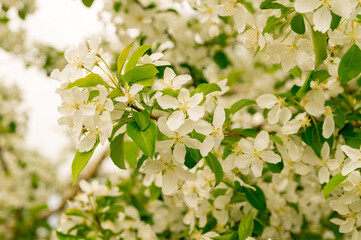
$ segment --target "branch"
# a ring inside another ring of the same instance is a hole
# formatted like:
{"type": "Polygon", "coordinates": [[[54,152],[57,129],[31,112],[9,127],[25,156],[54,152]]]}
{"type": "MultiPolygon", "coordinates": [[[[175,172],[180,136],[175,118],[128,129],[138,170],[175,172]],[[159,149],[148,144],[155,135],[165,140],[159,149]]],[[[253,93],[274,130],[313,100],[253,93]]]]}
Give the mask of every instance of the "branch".
{"type": "MultiPolygon", "coordinates": [[[[65,195],[62,200],[60,204],[56,209],[47,211],[41,212],[36,216],[39,219],[45,219],[53,214],[58,212],[62,210],[65,206],[68,200],[71,200],[78,192],[80,188],[79,185],[79,180],[65,195]]],[[[107,156],[109,149],[107,145],[99,155],[94,161],[95,161],[83,175],[82,180],[87,180],[93,177],[96,173],[98,168],[107,156]]]]}

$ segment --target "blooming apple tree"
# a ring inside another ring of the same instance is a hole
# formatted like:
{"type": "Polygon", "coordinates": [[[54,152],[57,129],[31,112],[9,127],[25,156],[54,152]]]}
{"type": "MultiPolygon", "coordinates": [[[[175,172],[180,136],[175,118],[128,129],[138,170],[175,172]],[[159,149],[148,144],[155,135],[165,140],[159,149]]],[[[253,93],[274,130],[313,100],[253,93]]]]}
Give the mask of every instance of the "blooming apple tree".
{"type": "MultiPolygon", "coordinates": [[[[356,239],[361,239],[361,176],[361,85],[360,14],[360,1],[282,0],[248,1],[244,0],[174,1],[129,1],[106,1],[105,10],[110,12],[124,48],[115,59],[101,48],[101,37],[94,36],[84,44],[69,48],[64,54],[68,64],[63,70],[53,70],[52,77],[60,82],[58,92],[62,99],[60,124],[68,126],[79,145],[72,164],[74,184],[98,146],[110,142],[110,157],[116,167],[127,170],[127,177],[118,178],[110,177],[106,183],[80,181],[81,193],[76,196],[62,216],[56,236],[60,239],[72,239],[76,236],[88,239],[356,239]]],[[[83,1],[89,8],[93,1],[83,1]]]]}

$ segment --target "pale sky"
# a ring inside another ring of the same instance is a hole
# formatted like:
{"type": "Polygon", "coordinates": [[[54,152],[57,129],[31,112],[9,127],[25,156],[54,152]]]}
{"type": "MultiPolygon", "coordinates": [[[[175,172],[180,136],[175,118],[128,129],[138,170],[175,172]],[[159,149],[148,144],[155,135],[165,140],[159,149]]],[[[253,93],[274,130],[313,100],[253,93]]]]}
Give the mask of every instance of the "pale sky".
{"type": "MultiPolygon", "coordinates": [[[[49,79],[41,72],[34,68],[25,68],[20,58],[15,57],[0,50],[0,75],[5,83],[16,83],[22,89],[24,106],[28,111],[29,120],[28,125],[28,133],[25,137],[27,146],[36,149],[46,157],[55,160],[61,154],[63,149],[67,144],[69,140],[66,127],[58,125],[57,120],[60,116],[56,109],[61,103],[60,97],[54,92],[59,85],[55,80],[49,79]]],[[[26,24],[29,34],[30,39],[54,46],[55,48],[63,49],[70,45],[76,45],[84,40],[91,35],[101,32],[101,25],[97,20],[97,11],[101,8],[100,1],[95,1],[94,5],[89,9],[83,6],[80,0],[37,0],[38,3],[37,12],[27,18],[26,24]]]]}

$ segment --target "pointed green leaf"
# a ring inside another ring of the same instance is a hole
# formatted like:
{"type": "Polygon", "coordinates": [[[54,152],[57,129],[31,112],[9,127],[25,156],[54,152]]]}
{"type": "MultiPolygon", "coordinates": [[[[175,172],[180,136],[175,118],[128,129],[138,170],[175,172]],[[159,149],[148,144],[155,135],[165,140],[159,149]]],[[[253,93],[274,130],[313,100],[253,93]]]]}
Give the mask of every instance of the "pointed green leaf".
{"type": "Polygon", "coordinates": [[[223,177],[223,169],[221,165],[216,156],[211,153],[209,153],[205,158],[207,164],[215,175],[216,183],[215,181],[215,186],[216,186],[222,181],[223,177]]]}
{"type": "Polygon", "coordinates": [[[95,87],[98,85],[109,86],[102,78],[102,77],[97,74],[92,73],[90,74],[89,74],[83,78],[81,78],[69,84],[68,85],[65,89],[69,89],[75,87],[95,87]]]}
{"type": "Polygon", "coordinates": [[[144,153],[139,159],[137,163],[136,170],[137,173],[141,167],[146,159],[148,159],[148,155],[147,157],[144,153]]]}
{"type": "Polygon", "coordinates": [[[126,167],[124,161],[124,134],[120,134],[116,136],[110,144],[110,157],[113,162],[118,168],[122,169],[126,169],[126,167]]]}
{"type": "Polygon", "coordinates": [[[88,152],[81,152],[77,151],[73,160],[72,165],[73,184],[75,184],[76,181],[81,171],[82,171],[89,161],[94,152],[96,148],[99,143],[99,141],[97,140],[93,148],[88,152]]]}
{"type": "Polygon", "coordinates": [[[124,48],[119,57],[117,63],[117,73],[120,74],[123,68],[130,51],[135,41],[134,41],[130,44],[125,48],[124,48]]]}
{"type": "Polygon", "coordinates": [[[133,111],[133,116],[136,121],[136,122],[142,131],[146,130],[150,124],[151,121],[150,118],[148,111],[144,110],[141,112],[139,112],[133,111]]]}
{"type": "Polygon", "coordinates": [[[153,84],[155,77],[158,72],[157,68],[152,64],[145,64],[147,65],[137,66],[135,67],[125,73],[123,79],[125,82],[134,83],[140,84],[146,86],[150,86],[153,84]]]}
{"type": "Polygon", "coordinates": [[[238,231],[239,240],[245,240],[249,237],[251,237],[253,231],[254,225],[253,219],[254,211],[253,209],[251,212],[250,212],[244,217],[242,219],[239,226],[238,231]]]}
{"type": "Polygon", "coordinates": [[[241,109],[247,106],[254,104],[255,104],[257,103],[253,100],[247,99],[244,99],[240,100],[233,104],[230,109],[231,114],[235,114],[237,112],[241,109]]]}
{"type": "Polygon", "coordinates": [[[221,89],[218,84],[214,83],[209,84],[207,83],[201,83],[203,84],[199,84],[196,89],[191,92],[191,96],[192,96],[197,93],[203,93],[203,96],[205,96],[212,92],[219,91],[221,91],[221,89]]]}
{"type": "Polygon", "coordinates": [[[253,189],[245,187],[244,188],[246,198],[250,204],[258,210],[262,212],[263,212],[267,209],[265,196],[262,190],[262,189],[255,185],[251,185],[257,190],[254,191],[253,189]]]}
{"type": "Polygon", "coordinates": [[[124,149],[125,149],[124,153],[124,157],[125,159],[128,163],[131,168],[132,168],[136,165],[138,156],[140,151],[137,145],[132,141],[125,141],[124,144],[124,149]]]}
{"type": "Polygon", "coordinates": [[[190,169],[192,168],[203,158],[198,149],[195,149],[186,147],[186,152],[185,161],[184,163],[186,167],[190,169]]]}
{"type": "Polygon", "coordinates": [[[327,57],[327,44],[328,46],[327,39],[327,35],[326,33],[322,33],[318,31],[314,31],[312,28],[312,32],[313,46],[314,50],[316,59],[315,60],[315,66],[316,68],[323,63],[323,62],[327,57]]]}
{"type": "Polygon", "coordinates": [[[146,45],[142,45],[134,51],[134,52],[130,57],[124,68],[125,72],[126,72],[134,68],[138,62],[139,60],[152,46],[146,45]]]}
{"type": "Polygon", "coordinates": [[[155,123],[151,122],[148,128],[144,131],[142,131],[136,122],[131,122],[127,124],[127,126],[126,131],[128,135],[137,145],[143,152],[145,155],[151,158],[153,157],[155,149],[156,138],[157,134],[157,127],[155,123]]]}
{"type": "Polygon", "coordinates": [[[304,34],[306,29],[305,30],[305,25],[303,15],[301,14],[296,14],[291,21],[291,27],[294,32],[298,34],[304,34]]]}
{"type": "Polygon", "coordinates": [[[361,72],[361,51],[359,47],[355,44],[350,47],[350,48],[344,55],[341,60],[338,69],[338,74],[341,80],[341,84],[344,84],[348,82],[359,75],[361,72]]]}
{"type": "Polygon", "coordinates": [[[91,7],[94,1],[95,0],[82,0],[83,4],[87,7],[89,7],[87,8],[91,7]]]}
{"type": "Polygon", "coordinates": [[[340,173],[338,173],[330,179],[328,183],[324,186],[323,190],[323,194],[325,198],[326,200],[328,196],[338,185],[339,185],[346,179],[348,175],[344,176],[340,173]]]}

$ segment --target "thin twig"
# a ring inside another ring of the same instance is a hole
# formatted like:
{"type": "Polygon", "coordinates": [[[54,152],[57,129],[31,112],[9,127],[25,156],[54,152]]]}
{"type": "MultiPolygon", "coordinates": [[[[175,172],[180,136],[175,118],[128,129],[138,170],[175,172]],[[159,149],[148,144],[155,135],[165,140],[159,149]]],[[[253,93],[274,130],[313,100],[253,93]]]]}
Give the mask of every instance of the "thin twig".
{"type": "MultiPolygon", "coordinates": [[[[45,219],[53,214],[63,210],[68,200],[71,200],[78,192],[80,188],[79,185],[79,180],[66,194],[63,198],[60,204],[56,209],[44,212],[39,213],[37,216],[38,219],[45,219]]],[[[96,158],[91,166],[90,164],[88,171],[86,171],[83,175],[82,179],[87,180],[93,177],[96,173],[101,163],[103,162],[107,155],[109,150],[109,147],[105,147],[102,152],[97,159],[96,158]]]]}

